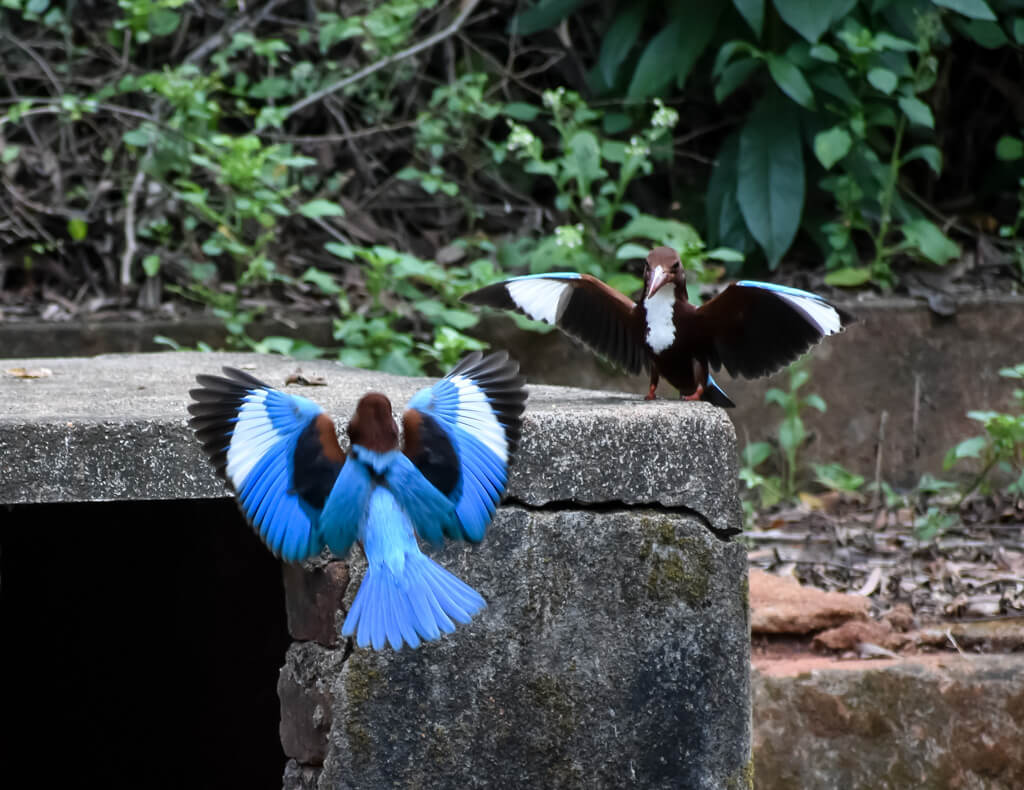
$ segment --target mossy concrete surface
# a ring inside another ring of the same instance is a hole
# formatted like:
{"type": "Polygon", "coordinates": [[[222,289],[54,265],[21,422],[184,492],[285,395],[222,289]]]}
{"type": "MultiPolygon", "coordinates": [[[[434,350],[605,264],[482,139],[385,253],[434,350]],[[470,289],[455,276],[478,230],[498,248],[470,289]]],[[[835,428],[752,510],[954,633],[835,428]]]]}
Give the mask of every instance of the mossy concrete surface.
{"type": "MultiPolygon", "coordinates": [[[[443,788],[749,788],[749,630],[744,588],[746,555],[739,544],[718,540],[694,517],[636,509],[603,512],[541,511],[508,506],[500,511],[483,544],[472,549],[450,548],[440,558],[443,564],[481,592],[489,606],[468,626],[420,649],[377,653],[356,648],[341,664],[337,658],[344,650],[295,645],[289,658],[289,671],[311,689],[330,687],[333,709],[315,714],[331,724],[314,735],[321,742],[295,746],[285,787],[352,788],[416,787],[443,788]],[[326,753],[322,766],[301,763],[303,755],[326,753]]],[[[284,714],[308,718],[316,706],[309,701],[284,714]]],[[[311,721],[287,726],[289,732],[316,730],[311,721]]]]}
{"type": "MultiPolygon", "coordinates": [[[[284,387],[286,376],[300,369],[305,375],[322,377],[327,386],[285,388],[319,402],[342,431],[360,397],[371,389],[386,393],[398,415],[411,395],[432,380],[391,376],[324,361],[304,362],[261,355],[199,352],[112,355],[84,358],[0,360],[0,504],[71,501],[146,500],[226,496],[225,488],[213,475],[187,425],[188,394],[197,373],[217,373],[223,365],[239,366],[273,386],[284,387]],[[45,368],[52,374],[41,378],[19,378],[7,370],[38,371],[45,368]]],[[[719,530],[741,527],[736,485],[737,461],[733,428],[724,412],[708,405],[666,401],[645,403],[640,396],[531,385],[521,449],[512,473],[508,496],[532,506],[564,501],[594,504],[617,502],[685,506],[719,530]]]]}

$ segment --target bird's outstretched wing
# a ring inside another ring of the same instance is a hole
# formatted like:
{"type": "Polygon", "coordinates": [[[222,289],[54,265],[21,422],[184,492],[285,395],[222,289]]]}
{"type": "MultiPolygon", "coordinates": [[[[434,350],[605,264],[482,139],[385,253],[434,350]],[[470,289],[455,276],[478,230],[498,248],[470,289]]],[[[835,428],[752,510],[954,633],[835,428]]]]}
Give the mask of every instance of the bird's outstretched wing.
{"type": "MultiPolygon", "coordinates": [[[[446,376],[431,387],[419,391],[409,402],[403,417],[405,454],[425,478],[454,504],[457,521],[443,524],[444,534],[449,538],[480,542],[507,484],[508,468],[518,446],[526,398],[525,379],[518,374],[518,364],[503,351],[484,356],[478,351],[465,356],[446,376]]],[[[417,531],[425,540],[432,538],[417,522],[417,531]]]]}
{"type": "Polygon", "coordinates": [[[716,371],[722,364],[731,375],[752,378],[769,374],[795,359],[825,336],[837,333],[854,320],[852,316],[816,294],[798,289],[755,281],[741,281],[731,285],[696,310],[692,315],[692,330],[707,346],[708,360],[716,371]]]}
{"type": "Polygon", "coordinates": [[[279,391],[240,370],[224,367],[225,376],[197,375],[200,387],[189,392],[194,401],[187,407],[192,417],[189,422],[217,474],[227,481],[236,494],[241,510],[270,550],[285,561],[298,562],[318,553],[325,543],[319,531],[319,518],[346,458],[338,443],[333,421],[312,401],[279,391]]]}
{"type": "Polygon", "coordinates": [[[644,348],[644,327],[635,302],[591,275],[575,273],[550,273],[517,277],[490,285],[462,296],[462,302],[515,311],[554,326],[633,375],[647,369],[648,361],[644,348]]]}

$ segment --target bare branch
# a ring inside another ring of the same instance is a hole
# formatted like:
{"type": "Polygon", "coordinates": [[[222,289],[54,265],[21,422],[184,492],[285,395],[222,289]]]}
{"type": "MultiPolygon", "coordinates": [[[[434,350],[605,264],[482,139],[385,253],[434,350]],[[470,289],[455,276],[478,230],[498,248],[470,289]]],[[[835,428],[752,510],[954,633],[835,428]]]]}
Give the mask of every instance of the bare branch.
{"type": "Polygon", "coordinates": [[[382,59],[341,80],[311,94],[286,108],[284,116],[286,118],[306,107],[388,66],[412,56],[441,42],[458,32],[467,18],[478,4],[480,0],[463,0],[463,6],[459,13],[448,26],[406,49],[382,59]]]}

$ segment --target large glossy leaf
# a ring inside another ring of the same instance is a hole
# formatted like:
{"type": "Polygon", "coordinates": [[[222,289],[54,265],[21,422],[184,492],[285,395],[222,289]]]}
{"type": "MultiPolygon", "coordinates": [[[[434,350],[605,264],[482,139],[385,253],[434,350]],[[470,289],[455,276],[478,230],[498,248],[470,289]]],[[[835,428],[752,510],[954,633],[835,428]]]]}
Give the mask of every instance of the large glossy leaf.
{"type": "Polygon", "coordinates": [[[639,32],[647,14],[648,2],[633,2],[620,9],[602,38],[598,63],[603,79],[610,86],[615,84],[617,71],[637,42],[639,32]]]}
{"type": "Polygon", "coordinates": [[[644,98],[659,95],[674,77],[678,85],[682,85],[698,59],[706,48],[714,32],[722,7],[719,3],[708,3],[701,0],[682,0],[673,5],[673,17],[661,31],[651,39],[640,58],[628,89],[628,97],[633,98],[644,98]]]}
{"type": "Polygon", "coordinates": [[[992,21],[998,19],[989,6],[982,0],[931,0],[936,5],[945,7],[971,18],[992,21]]]}
{"type": "Polygon", "coordinates": [[[828,28],[833,20],[835,11],[833,3],[822,0],[774,0],[775,7],[783,21],[795,30],[809,42],[816,43],[821,36],[828,28]]]}
{"type": "Polygon", "coordinates": [[[553,27],[583,4],[586,0],[542,0],[529,8],[513,17],[508,26],[508,32],[514,35],[527,35],[553,27]]]}
{"type": "Polygon", "coordinates": [[[788,102],[779,94],[771,93],[759,103],[740,133],[737,181],[737,199],[747,227],[765,253],[770,269],[776,268],[792,242],[800,223],[805,193],[805,182],[799,121],[788,102]]]}
{"type": "Polygon", "coordinates": [[[650,40],[638,62],[627,92],[630,98],[643,98],[659,95],[669,84],[673,75],[670,64],[674,61],[685,20],[679,15],[650,40]]]}
{"type": "Polygon", "coordinates": [[[763,32],[764,11],[765,0],[733,0],[733,4],[737,10],[743,17],[756,35],[759,40],[763,32]]]}
{"type": "Polygon", "coordinates": [[[707,233],[709,244],[713,246],[723,246],[745,251],[751,248],[750,241],[737,198],[738,161],[739,151],[739,135],[735,134],[726,139],[720,150],[708,184],[706,204],[707,233]]]}
{"type": "Polygon", "coordinates": [[[790,98],[802,106],[811,109],[814,105],[814,98],[812,90],[799,68],[787,58],[773,53],[766,53],[765,58],[771,75],[777,86],[790,98]]]}

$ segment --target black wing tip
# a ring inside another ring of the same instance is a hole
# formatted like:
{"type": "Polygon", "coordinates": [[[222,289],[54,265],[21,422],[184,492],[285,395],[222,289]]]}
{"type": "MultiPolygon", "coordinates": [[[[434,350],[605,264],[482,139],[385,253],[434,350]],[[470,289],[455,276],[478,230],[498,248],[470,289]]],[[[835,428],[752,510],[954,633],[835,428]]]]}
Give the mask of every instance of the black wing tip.
{"type": "Polygon", "coordinates": [[[502,309],[516,309],[507,288],[507,281],[500,281],[462,295],[459,300],[468,304],[492,307],[502,309]]]}
{"type": "Polygon", "coordinates": [[[509,448],[509,458],[510,464],[518,447],[521,434],[522,418],[528,397],[527,378],[519,373],[519,362],[502,349],[485,355],[479,351],[469,353],[453,368],[446,378],[459,375],[472,379],[488,398],[496,417],[504,428],[509,448]]]}

